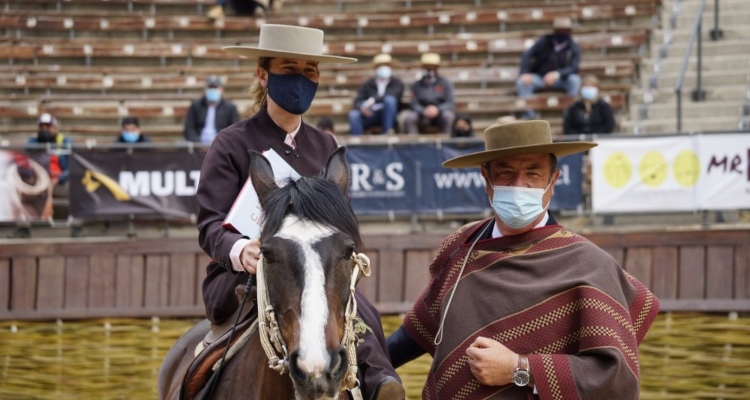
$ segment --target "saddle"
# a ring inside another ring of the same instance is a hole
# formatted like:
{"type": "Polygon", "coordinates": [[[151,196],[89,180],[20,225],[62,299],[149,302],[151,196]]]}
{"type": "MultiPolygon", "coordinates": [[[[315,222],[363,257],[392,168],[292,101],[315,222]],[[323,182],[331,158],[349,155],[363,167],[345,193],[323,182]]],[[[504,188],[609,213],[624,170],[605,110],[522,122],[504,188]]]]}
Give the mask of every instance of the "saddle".
{"type": "Polygon", "coordinates": [[[179,395],[179,400],[197,400],[203,397],[206,393],[201,393],[214,374],[214,365],[220,361],[226,349],[230,347],[230,352],[227,356],[227,362],[232,354],[231,348],[236,344],[251,327],[258,327],[254,323],[257,319],[257,308],[254,300],[255,292],[253,287],[253,293],[248,297],[238,324],[235,330],[231,343],[229,343],[229,336],[239,313],[239,309],[223,323],[219,325],[212,324],[210,330],[202,341],[197,344],[195,351],[195,357],[184,376],[179,395]]]}

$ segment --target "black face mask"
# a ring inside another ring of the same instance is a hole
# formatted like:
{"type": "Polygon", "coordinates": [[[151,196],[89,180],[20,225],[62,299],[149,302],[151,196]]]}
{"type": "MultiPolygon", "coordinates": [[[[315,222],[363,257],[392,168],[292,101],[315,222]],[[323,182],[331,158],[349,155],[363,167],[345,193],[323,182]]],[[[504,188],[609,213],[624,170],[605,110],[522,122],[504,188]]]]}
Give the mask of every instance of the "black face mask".
{"type": "Polygon", "coordinates": [[[37,133],[37,141],[40,143],[51,143],[55,141],[56,134],[54,134],[47,130],[39,130],[37,133]]]}
{"type": "Polygon", "coordinates": [[[561,43],[568,40],[570,38],[570,34],[566,33],[559,33],[557,32],[553,34],[554,41],[558,43],[561,43]]]}
{"type": "Polygon", "coordinates": [[[467,129],[455,129],[453,132],[453,136],[456,137],[468,137],[472,136],[472,134],[471,130],[467,129]]]}

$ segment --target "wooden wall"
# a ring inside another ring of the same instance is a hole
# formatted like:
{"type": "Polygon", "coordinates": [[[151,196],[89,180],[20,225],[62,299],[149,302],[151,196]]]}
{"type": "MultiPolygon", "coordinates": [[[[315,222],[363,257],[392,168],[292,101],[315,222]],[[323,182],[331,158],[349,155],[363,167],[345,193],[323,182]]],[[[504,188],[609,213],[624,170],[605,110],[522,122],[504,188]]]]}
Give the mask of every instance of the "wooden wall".
{"type": "MultiPolygon", "coordinates": [[[[101,317],[202,316],[203,310],[200,288],[208,258],[200,249],[195,238],[165,239],[89,239],[44,239],[0,241],[0,320],[17,319],[70,319],[101,317]]],[[[679,232],[598,233],[586,236],[614,256],[623,267],[641,280],[660,298],[663,310],[726,311],[750,311],[750,230],[702,230],[679,232]]],[[[360,281],[360,289],[385,313],[405,312],[421,292],[428,279],[427,267],[444,235],[369,235],[365,239],[373,266],[373,277],[360,281]]]]}

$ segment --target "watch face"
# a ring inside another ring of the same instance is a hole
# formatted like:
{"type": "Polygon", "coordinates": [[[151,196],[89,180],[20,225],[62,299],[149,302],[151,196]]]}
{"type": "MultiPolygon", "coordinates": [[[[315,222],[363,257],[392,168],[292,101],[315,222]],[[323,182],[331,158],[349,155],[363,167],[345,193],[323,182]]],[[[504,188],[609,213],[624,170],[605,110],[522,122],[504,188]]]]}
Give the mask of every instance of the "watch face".
{"type": "Polygon", "coordinates": [[[530,375],[528,371],[522,370],[518,370],[516,371],[515,371],[512,378],[515,385],[520,386],[526,386],[529,384],[530,380],[530,375]]]}

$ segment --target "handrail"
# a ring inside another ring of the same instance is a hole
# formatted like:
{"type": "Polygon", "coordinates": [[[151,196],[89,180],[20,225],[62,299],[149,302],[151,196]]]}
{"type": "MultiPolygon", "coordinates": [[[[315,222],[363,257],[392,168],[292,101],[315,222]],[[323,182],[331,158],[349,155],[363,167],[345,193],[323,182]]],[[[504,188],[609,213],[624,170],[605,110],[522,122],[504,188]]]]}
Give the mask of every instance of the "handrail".
{"type": "Polygon", "coordinates": [[[701,0],[685,53],[678,77],[675,86],[677,108],[676,129],[678,133],[682,133],[682,99],[681,99],[684,76],[686,72],[689,59],[692,52],[692,48],[697,36],[698,40],[697,61],[697,87],[693,94],[693,101],[702,101],[705,97],[705,92],[701,90],[702,80],[702,41],[701,37],[702,23],[702,17],[705,6],[706,0],[701,0]]]}

